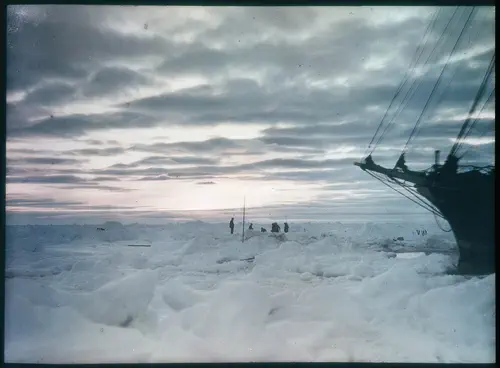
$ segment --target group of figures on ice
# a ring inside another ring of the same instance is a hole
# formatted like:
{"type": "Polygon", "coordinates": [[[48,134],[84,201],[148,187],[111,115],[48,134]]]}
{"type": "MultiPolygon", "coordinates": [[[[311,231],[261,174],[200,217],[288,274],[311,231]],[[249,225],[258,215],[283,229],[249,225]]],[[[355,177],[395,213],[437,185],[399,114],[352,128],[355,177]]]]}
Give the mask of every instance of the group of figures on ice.
{"type": "MultiPolygon", "coordinates": [[[[275,222],[271,224],[271,232],[276,233],[280,233],[281,229],[277,222],[275,222]]],[[[229,226],[231,234],[235,233],[234,232],[234,218],[231,218],[230,223],[229,221],[229,226]]],[[[288,234],[289,226],[287,222],[285,222],[284,225],[284,232],[288,234]]],[[[253,229],[253,225],[251,222],[248,229],[249,230],[255,230],[253,229]]],[[[267,232],[267,230],[263,227],[261,227],[260,231],[263,232],[267,232]]]]}

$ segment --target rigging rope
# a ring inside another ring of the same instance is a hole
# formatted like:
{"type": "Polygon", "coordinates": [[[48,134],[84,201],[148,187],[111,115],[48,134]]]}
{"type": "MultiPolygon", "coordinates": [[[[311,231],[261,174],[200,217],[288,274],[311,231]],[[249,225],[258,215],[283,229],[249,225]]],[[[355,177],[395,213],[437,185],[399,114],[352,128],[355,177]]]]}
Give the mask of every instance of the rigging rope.
{"type": "MultiPolygon", "coordinates": [[[[471,131],[475,125],[480,119],[480,117],[488,103],[490,103],[495,96],[495,87],[493,87],[488,96],[482,107],[474,120],[465,134],[464,133],[463,139],[467,138],[470,134],[471,131]]],[[[461,144],[460,142],[459,147],[461,144]]]]}
{"type": "MultiPolygon", "coordinates": [[[[435,102],[433,106],[428,110],[430,110],[428,115],[430,114],[440,105],[444,98],[452,83],[459,68],[457,66],[451,74],[450,78],[448,82],[435,102]]],[[[482,27],[478,26],[476,31],[474,33],[474,38],[477,38],[481,32],[482,27]]],[[[419,126],[415,133],[414,137],[416,137],[420,134],[421,126],[419,126]]],[[[471,35],[469,34],[468,44],[472,43],[471,42],[471,35]]],[[[479,25],[481,25],[481,19],[475,21],[479,25]]],[[[471,132],[472,126],[466,134],[465,137],[471,132]]],[[[473,25],[469,25],[469,29],[473,29],[473,25]]],[[[476,16],[480,11],[480,9],[477,9],[476,16]]],[[[484,109],[485,105],[484,105],[480,112],[484,109]]],[[[477,123],[477,119],[473,124],[477,123]]],[[[477,15],[476,18],[477,20],[477,15]]]]}
{"type": "MultiPolygon", "coordinates": [[[[440,94],[436,99],[434,104],[432,108],[429,109],[429,114],[432,114],[433,109],[434,110],[440,105],[444,98],[446,93],[448,90],[459,68],[457,66],[452,72],[448,82],[440,94]]],[[[420,136],[419,135],[421,130],[421,126],[419,126],[416,131],[414,135],[414,137],[420,136]]]]}
{"type": "MultiPolygon", "coordinates": [[[[437,100],[434,106],[434,108],[438,106],[442,101],[454,78],[459,68],[458,67],[453,70],[453,71],[451,75],[450,80],[437,100]]],[[[477,31],[475,33],[475,38],[478,38],[480,33],[482,29],[482,27],[478,27],[477,31]]],[[[469,33],[469,37],[468,44],[472,43],[471,42],[471,38],[469,33]]],[[[479,13],[480,9],[476,12],[479,13]]],[[[472,25],[469,27],[472,28],[472,25]]]]}
{"type": "Polygon", "coordinates": [[[434,86],[418,119],[404,147],[402,153],[406,152],[410,141],[413,137],[423,117],[436,90],[442,79],[444,72],[448,66],[451,58],[455,52],[458,45],[462,37],[467,26],[470,22],[475,11],[475,7],[473,7],[458,37],[450,54],[449,55],[444,67],[441,72],[438,79],[434,85],[434,86]]]}
{"type": "Polygon", "coordinates": [[[452,231],[452,229],[450,225],[450,229],[447,230],[443,229],[439,223],[437,218],[435,214],[434,213],[434,218],[436,223],[440,230],[444,231],[442,232],[446,232],[448,233],[452,231]]]}
{"type": "Polygon", "coordinates": [[[413,199],[409,197],[403,193],[399,191],[390,185],[382,179],[371,172],[367,170],[366,172],[373,177],[382,182],[382,183],[398,193],[411,201],[415,203],[421,207],[443,218],[444,218],[442,214],[426,207],[419,203],[413,199]]]}
{"type": "Polygon", "coordinates": [[[434,12],[432,17],[427,27],[423,38],[416,50],[414,54],[406,72],[400,84],[387,109],[386,110],[384,115],[378,126],[376,131],[369,144],[367,149],[365,152],[370,149],[373,142],[379,131],[382,126],[385,119],[394,102],[405,85],[406,84],[411,71],[413,71],[421,56],[423,52],[423,47],[428,42],[427,38],[430,33],[430,30],[434,27],[441,9],[434,12]]]}
{"type": "MultiPolygon", "coordinates": [[[[494,98],[495,88],[493,88],[483,106],[479,112],[478,115],[474,121],[471,125],[466,133],[465,133],[461,143],[459,143],[455,152],[457,152],[462,148],[465,141],[468,136],[469,136],[472,129],[479,119],[481,114],[482,114],[484,109],[490,101],[494,98]]],[[[469,151],[471,146],[468,147],[461,156],[462,157],[469,151]]],[[[488,131],[489,130],[485,130],[478,138],[480,138],[484,136],[488,131]]],[[[492,123],[492,127],[494,125],[493,121],[492,123]]]]}
{"type": "MultiPolygon", "coordinates": [[[[388,129],[407,106],[412,97],[422,84],[422,80],[414,87],[417,81],[415,78],[406,92],[395,113],[376,140],[377,135],[380,131],[393,105],[407,83],[411,74],[419,62],[424,50],[429,32],[435,26],[439,12],[435,12],[427,28],[424,36],[412,59],[409,69],[400,84],[368,146],[367,151],[371,149],[370,154],[374,152],[375,148],[380,144],[388,129]]],[[[443,77],[450,66],[450,60],[456,54],[458,46],[463,39],[464,33],[477,13],[476,7],[472,7],[462,28],[431,91],[404,147],[402,154],[407,151],[409,143],[419,134],[421,121],[428,111],[433,111],[441,102],[449,88],[458,70],[458,66],[451,74],[451,77],[435,101],[433,99],[443,81],[443,77]]],[[[401,195],[433,214],[437,225],[443,232],[451,232],[452,228],[445,230],[438,221],[438,216],[446,220],[438,208],[414,187],[407,184],[403,181],[388,174],[384,175],[376,172],[365,170],[370,175],[401,195]],[[416,198],[416,200],[393,187],[392,183],[400,186],[412,196],[416,198]]],[[[471,107],[466,120],[461,129],[450,153],[454,154],[462,147],[465,140],[479,120],[484,109],[494,97],[495,87],[490,93],[474,120],[472,115],[477,111],[479,101],[485,94],[486,85],[493,71],[495,56],[494,53],[492,59],[471,107]]],[[[449,26],[452,22],[458,10],[457,6],[434,47],[421,67],[426,66],[440,44],[449,26]]],[[[442,188],[446,190],[458,190],[458,188],[442,188]]],[[[464,10],[458,19],[468,12],[464,10]]],[[[464,154],[469,150],[469,146],[464,154]]],[[[436,187],[433,183],[432,187],[436,187]]]]}
{"type": "MultiPolygon", "coordinates": [[[[409,102],[412,98],[417,90],[419,90],[424,80],[420,79],[417,84],[417,79],[414,79],[402,100],[396,112],[391,119],[384,129],[382,133],[379,137],[375,145],[370,153],[373,153],[375,149],[382,141],[389,128],[393,125],[394,121],[399,117],[403,110],[407,107],[409,102]]],[[[458,7],[457,7],[448,21],[439,38],[436,42],[433,48],[427,57],[422,66],[424,67],[428,64],[431,57],[435,55],[436,51],[441,44],[448,28],[453,20],[458,10],[458,7]]]]}
{"type": "MultiPolygon", "coordinates": [[[[370,175],[374,177],[378,180],[392,189],[405,197],[418,205],[423,208],[426,209],[433,214],[435,221],[437,225],[440,229],[441,230],[448,233],[452,231],[452,229],[450,225],[450,229],[446,230],[440,225],[437,218],[440,217],[446,221],[446,218],[442,215],[438,209],[433,209],[436,207],[432,206],[433,207],[429,208],[426,206],[422,205],[411,198],[405,195],[394,188],[392,187],[382,179],[379,177],[368,171],[367,171],[370,175]]],[[[404,187],[401,183],[398,184],[404,187]]],[[[416,196],[413,192],[412,195],[416,196]]]]}
{"type": "Polygon", "coordinates": [[[411,187],[406,184],[401,183],[393,179],[395,182],[412,195],[421,203],[422,203],[422,207],[428,210],[433,213],[437,213],[442,217],[444,218],[439,209],[424,197],[419,194],[415,189],[411,187]],[[422,199],[422,197],[426,199],[426,200],[422,199]]]}
{"type": "Polygon", "coordinates": [[[491,59],[487,70],[473,103],[468,113],[468,116],[466,120],[463,124],[461,129],[451,150],[449,155],[453,156],[457,153],[458,146],[462,139],[466,129],[471,120],[471,116],[474,112],[480,99],[484,93],[486,86],[487,81],[491,74],[493,70],[495,59],[495,52],[491,59]]]}

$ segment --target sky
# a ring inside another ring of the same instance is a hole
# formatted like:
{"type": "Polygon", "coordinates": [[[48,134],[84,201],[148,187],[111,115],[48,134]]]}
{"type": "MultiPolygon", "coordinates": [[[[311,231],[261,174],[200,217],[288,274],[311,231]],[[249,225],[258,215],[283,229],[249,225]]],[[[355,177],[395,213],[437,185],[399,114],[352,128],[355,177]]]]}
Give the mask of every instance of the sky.
{"type": "MultiPolygon", "coordinates": [[[[442,150],[442,159],[452,146],[494,52],[494,7],[477,7],[452,57],[447,60],[471,8],[389,7],[193,7],[32,5],[7,7],[7,223],[98,223],[103,220],[155,223],[195,219],[227,221],[228,216],[240,216],[244,197],[250,219],[322,221],[385,216],[433,216],[352,165],[363,157],[422,40],[425,65],[412,69],[408,86],[415,80],[419,87],[371,154],[376,162],[393,168],[442,69],[446,66],[439,103],[430,107],[406,156],[408,167],[422,170],[432,165],[436,148],[442,150]]],[[[494,105],[487,105],[483,111],[470,140],[464,143],[469,152],[463,159],[475,164],[491,163],[494,146],[494,105]]]]}

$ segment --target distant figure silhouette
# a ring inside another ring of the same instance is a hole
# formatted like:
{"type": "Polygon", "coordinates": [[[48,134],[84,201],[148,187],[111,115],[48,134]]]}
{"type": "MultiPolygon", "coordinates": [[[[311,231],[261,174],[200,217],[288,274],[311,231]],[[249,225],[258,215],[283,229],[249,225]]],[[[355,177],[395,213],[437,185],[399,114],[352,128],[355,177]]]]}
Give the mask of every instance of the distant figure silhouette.
{"type": "Polygon", "coordinates": [[[254,224],[250,223],[249,228],[249,230],[253,230],[253,225],[254,224]]]}
{"type": "Polygon", "coordinates": [[[234,231],[234,218],[231,218],[229,225],[231,233],[232,235],[234,231]]]}
{"type": "Polygon", "coordinates": [[[288,233],[289,229],[289,226],[287,222],[285,222],[284,225],[284,232],[287,233],[288,233]]]}
{"type": "Polygon", "coordinates": [[[265,232],[266,232],[268,231],[264,228],[262,226],[260,231],[264,233],[265,232]]]}
{"type": "Polygon", "coordinates": [[[272,227],[271,232],[280,232],[280,228],[278,224],[275,221],[273,224],[272,222],[272,227]]]}

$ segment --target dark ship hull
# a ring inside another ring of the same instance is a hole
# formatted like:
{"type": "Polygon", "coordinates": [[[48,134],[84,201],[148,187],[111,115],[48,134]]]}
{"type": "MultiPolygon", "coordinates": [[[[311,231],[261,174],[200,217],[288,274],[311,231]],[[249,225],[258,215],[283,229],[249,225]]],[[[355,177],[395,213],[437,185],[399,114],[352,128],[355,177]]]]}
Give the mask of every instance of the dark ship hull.
{"type": "Polygon", "coordinates": [[[494,255],[495,251],[494,234],[494,170],[488,173],[483,173],[478,170],[473,170],[461,173],[447,171],[445,166],[436,167],[428,173],[397,169],[390,170],[376,164],[371,161],[363,163],[354,163],[364,170],[380,173],[394,180],[403,180],[413,183],[417,192],[435,206],[448,222],[455,237],[459,252],[459,261],[455,272],[461,274],[478,275],[495,273],[494,255]]]}
{"type": "Polygon", "coordinates": [[[483,174],[478,171],[471,171],[463,173],[458,173],[453,176],[436,182],[427,187],[416,186],[417,191],[435,205],[447,220],[454,234],[460,254],[457,272],[461,274],[489,274],[495,272],[494,251],[495,246],[494,239],[494,173],[483,174]]]}

